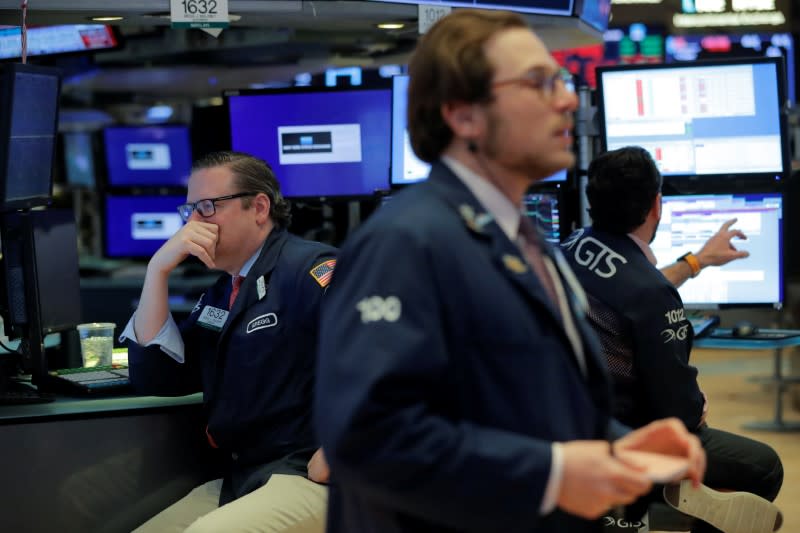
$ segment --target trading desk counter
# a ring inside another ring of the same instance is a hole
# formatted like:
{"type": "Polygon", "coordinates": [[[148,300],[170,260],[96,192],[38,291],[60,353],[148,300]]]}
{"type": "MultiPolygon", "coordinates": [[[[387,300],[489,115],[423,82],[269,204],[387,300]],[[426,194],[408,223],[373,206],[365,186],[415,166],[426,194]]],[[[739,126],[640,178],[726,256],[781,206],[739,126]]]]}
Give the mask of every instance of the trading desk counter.
{"type": "Polygon", "coordinates": [[[59,531],[128,532],[203,481],[213,476],[214,459],[205,441],[201,394],[182,397],[118,397],[91,399],[60,397],[52,403],[0,407],[0,503],[0,531],[21,531],[40,532],[59,531]]]}
{"type": "MultiPolygon", "coordinates": [[[[767,381],[775,385],[775,407],[773,420],[748,423],[744,425],[745,429],[784,432],[796,431],[800,430],[800,424],[784,420],[783,415],[783,394],[790,384],[800,383],[800,376],[783,376],[782,363],[783,349],[800,345],[800,330],[774,330],[760,329],[761,332],[767,335],[771,333],[791,335],[785,338],[778,338],[760,339],[744,337],[736,338],[716,338],[712,336],[695,340],[694,348],[727,349],[754,350],[773,350],[774,363],[772,375],[760,381],[767,381]]],[[[723,335],[730,334],[731,330],[721,328],[714,331],[723,335]]]]}

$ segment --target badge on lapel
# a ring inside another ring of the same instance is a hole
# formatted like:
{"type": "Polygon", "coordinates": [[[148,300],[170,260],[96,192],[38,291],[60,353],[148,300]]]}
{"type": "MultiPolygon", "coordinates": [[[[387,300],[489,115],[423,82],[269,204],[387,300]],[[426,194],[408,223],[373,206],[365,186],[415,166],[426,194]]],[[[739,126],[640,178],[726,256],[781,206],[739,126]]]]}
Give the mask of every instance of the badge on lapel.
{"type": "Polygon", "coordinates": [[[459,213],[467,226],[473,231],[477,233],[483,233],[484,227],[494,219],[490,214],[485,212],[476,214],[472,206],[465,204],[461,204],[458,209],[459,213]]]}
{"type": "Polygon", "coordinates": [[[516,274],[522,274],[527,272],[528,268],[527,264],[519,257],[515,255],[509,254],[504,254],[502,258],[504,264],[507,269],[512,272],[516,274]]]}

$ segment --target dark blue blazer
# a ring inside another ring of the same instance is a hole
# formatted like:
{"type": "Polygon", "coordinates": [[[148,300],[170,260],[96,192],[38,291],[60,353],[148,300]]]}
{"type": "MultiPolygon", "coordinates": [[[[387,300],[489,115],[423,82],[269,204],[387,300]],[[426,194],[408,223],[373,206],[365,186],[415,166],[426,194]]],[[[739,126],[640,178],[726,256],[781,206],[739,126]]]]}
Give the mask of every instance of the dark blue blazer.
{"type": "MultiPolygon", "coordinates": [[[[581,374],[559,316],[515,244],[511,242],[459,179],[443,163],[434,164],[429,180],[397,195],[350,238],[342,251],[322,315],[314,420],[331,465],[334,479],[329,500],[329,531],[335,533],[459,531],[581,532],[597,530],[599,526],[556,511],[542,518],[539,512],[550,470],[552,441],[608,438],[610,389],[605,367],[567,276],[561,275],[586,352],[588,377],[581,374]]],[[[545,252],[563,267],[565,261],[548,245],[545,252]]]]}
{"type": "Polygon", "coordinates": [[[202,390],[208,418],[208,431],[220,448],[233,458],[237,468],[261,465],[300,450],[314,450],[317,445],[311,422],[312,393],[320,306],[325,289],[309,274],[312,268],[335,256],[336,250],[330,246],[301,239],[276,228],[269,235],[259,257],[248,274],[221,330],[217,331],[202,326],[197,320],[206,306],[227,310],[232,285],[230,275],[224,274],[206,291],[189,317],[178,326],[185,344],[185,364],[177,363],[157,346],[143,347],[133,342],[129,343],[130,378],[135,389],[140,394],[184,394],[202,390]],[[263,281],[264,294],[260,297],[258,287],[260,277],[263,281]]]}

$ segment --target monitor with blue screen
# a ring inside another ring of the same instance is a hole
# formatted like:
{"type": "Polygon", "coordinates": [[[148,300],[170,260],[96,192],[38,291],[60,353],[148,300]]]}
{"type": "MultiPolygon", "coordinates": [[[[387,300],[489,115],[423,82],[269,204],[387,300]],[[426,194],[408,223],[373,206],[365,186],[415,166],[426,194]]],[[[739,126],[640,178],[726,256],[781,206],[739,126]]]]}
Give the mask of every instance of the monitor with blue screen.
{"type": "Polygon", "coordinates": [[[284,197],[348,197],[368,196],[389,188],[391,94],[389,88],[372,88],[325,89],[294,88],[262,90],[232,91],[225,94],[229,113],[232,149],[252,154],[268,162],[274,170],[284,197]]]}
{"type": "Polygon", "coordinates": [[[170,126],[131,126],[109,127],[104,130],[105,151],[108,173],[108,184],[113,187],[157,186],[162,187],[186,187],[191,170],[192,160],[188,126],[170,126]]]}
{"type": "Polygon", "coordinates": [[[143,196],[105,195],[105,232],[104,237],[105,255],[110,258],[148,258],[183,225],[177,210],[178,205],[185,203],[186,196],[143,196]]]}
{"type": "Polygon", "coordinates": [[[782,111],[785,100],[783,61],[778,58],[752,58],[685,64],[635,65],[600,67],[597,71],[599,111],[602,149],[611,150],[630,145],[639,145],[650,152],[667,181],[673,178],[706,179],[752,179],[760,181],[779,181],[789,172],[789,154],[785,117],[782,111]]]}
{"type": "MultiPolygon", "coordinates": [[[[407,128],[407,96],[409,79],[408,75],[393,76],[392,97],[391,142],[391,185],[400,186],[418,182],[427,179],[431,166],[418,158],[414,153],[410,143],[407,128]]],[[[568,171],[564,169],[546,178],[541,182],[556,182],[567,181],[568,171]]]]}
{"type": "Polygon", "coordinates": [[[782,232],[783,208],[782,197],[779,193],[722,194],[667,196],[663,197],[661,221],[651,246],[660,267],[671,264],[688,251],[697,252],[725,221],[736,218],[734,227],[744,232],[748,240],[733,239],[734,247],[750,252],[749,257],[733,261],[721,267],[709,266],[703,269],[699,275],[680,286],[679,291],[686,307],[711,308],[730,305],[747,306],[754,305],[781,307],[784,293],[782,232]]]}

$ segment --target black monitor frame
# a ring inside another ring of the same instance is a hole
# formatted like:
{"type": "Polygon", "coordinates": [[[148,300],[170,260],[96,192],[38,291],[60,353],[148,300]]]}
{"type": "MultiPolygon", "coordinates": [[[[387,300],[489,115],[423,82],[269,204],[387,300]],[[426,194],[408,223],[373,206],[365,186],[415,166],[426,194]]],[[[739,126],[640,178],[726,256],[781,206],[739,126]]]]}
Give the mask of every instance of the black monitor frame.
{"type": "Polygon", "coordinates": [[[47,334],[70,330],[80,323],[80,279],[79,274],[76,226],[73,211],[66,209],[46,209],[3,213],[0,217],[0,230],[2,234],[3,266],[2,302],[5,328],[8,337],[20,339],[18,354],[22,371],[31,374],[35,384],[41,385],[46,378],[48,367],[44,346],[44,338],[47,334]]]}
{"type": "Polygon", "coordinates": [[[699,70],[709,67],[774,64],[778,83],[776,88],[778,105],[777,112],[780,130],[781,162],[782,170],[775,172],[752,172],[713,174],[678,174],[664,176],[664,182],[680,193],[759,187],[775,190],[779,190],[783,182],[789,177],[791,168],[791,158],[788,138],[787,93],[785,71],[782,58],[765,58],[742,58],[719,60],[699,61],[692,63],[646,64],[605,66],[597,68],[597,89],[596,96],[598,125],[601,151],[608,150],[604,100],[604,73],[610,73],[636,71],[664,71],[688,69],[699,70]]]}
{"type": "MultiPolygon", "coordinates": [[[[391,79],[382,79],[378,82],[356,86],[339,86],[333,87],[321,86],[307,86],[272,88],[227,90],[223,92],[225,113],[228,121],[227,133],[233,150],[233,133],[230,121],[231,112],[230,101],[231,97],[269,95],[314,94],[384,90],[389,93],[388,126],[386,133],[386,142],[389,147],[389,159],[385,172],[385,185],[383,189],[378,189],[362,194],[312,195],[287,195],[282,185],[281,192],[285,198],[291,202],[302,202],[306,201],[327,203],[332,202],[344,202],[356,200],[367,200],[377,195],[391,190],[391,148],[390,144],[391,136],[391,101],[392,83],[391,79]]],[[[273,169],[280,184],[283,178],[280,174],[280,168],[277,162],[264,159],[273,169]]]]}

